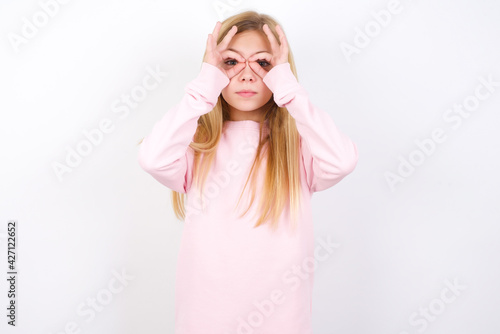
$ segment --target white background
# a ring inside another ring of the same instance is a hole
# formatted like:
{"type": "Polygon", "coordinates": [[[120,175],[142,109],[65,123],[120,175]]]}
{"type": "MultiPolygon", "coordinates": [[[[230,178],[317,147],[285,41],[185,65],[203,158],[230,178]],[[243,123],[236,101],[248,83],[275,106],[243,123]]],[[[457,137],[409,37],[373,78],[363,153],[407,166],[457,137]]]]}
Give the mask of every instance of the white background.
{"type": "Polygon", "coordinates": [[[44,23],[41,5],[49,1],[2,1],[0,9],[0,136],[1,162],[0,187],[1,333],[62,333],[73,322],[78,330],[65,333],[173,333],[175,265],[183,223],[175,219],[170,202],[170,191],[144,172],[137,163],[138,141],[150,132],[153,126],[182,96],[185,85],[199,73],[206,41],[216,22],[248,8],[272,15],[282,24],[296,60],[299,81],[309,93],[312,102],[330,114],[340,129],[357,143],[360,157],[356,170],[338,185],[312,196],[316,239],[330,238],[341,245],[327,261],[321,262],[315,273],[313,316],[315,334],[412,334],[416,333],[491,334],[500,333],[499,198],[500,88],[498,84],[456,128],[442,117],[452,106],[472,101],[481,77],[500,82],[500,2],[493,0],[401,0],[389,23],[381,27],[372,14],[388,8],[390,1],[288,1],[152,1],[69,1],[44,23]],[[8,219],[18,220],[17,328],[7,326],[7,263],[6,228],[8,219]],[[86,139],[82,131],[96,129],[105,118],[114,126],[81,162],[59,180],[52,166],[56,162],[64,164],[68,151],[86,139]],[[129,114],[115,113],[111,106],[140,85],[151,67],[168,74],[129,114]],[[414,140],[426,140],[439,127],[447,138],[426,155],[421,154],[414,140]],[[420,163],[391,188],[386,179],[387,172],[398,173],[401,157],[420,163]],[[77,310],[89,310],[88,298],[110,297],[90,321],[77,310]],[[11,41],[14,35],[21,39],[24,26],[39,16],[39,28],[16,47],[11,41]],[[114,282],[114,270],[133,277],[124,286],[114,282]],[[357,45],[359,50],[348,58],[342,51],[341,45],[357,45]],[[371,40],[363,45],[359,31],[370,28],[371,40]],[[447,281],[462,286],[455,294],[447,289],[447,281]],[[109,293],[109,282],[122,291],[109,293]],[[213,6],[221,3],[228,7],[222,12],[213,6]]]}

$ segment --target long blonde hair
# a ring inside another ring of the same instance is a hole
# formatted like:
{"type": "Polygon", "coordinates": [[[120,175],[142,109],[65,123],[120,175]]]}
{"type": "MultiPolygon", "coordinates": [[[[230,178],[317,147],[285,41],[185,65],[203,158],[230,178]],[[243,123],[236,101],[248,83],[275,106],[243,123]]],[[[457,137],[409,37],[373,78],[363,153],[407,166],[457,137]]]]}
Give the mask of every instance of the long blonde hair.
{"type": "MultiPolygon", "coordinates": [[[[263,138],[263,122],[268,121],[269,133],[263,140],[259,141],[255,158],[244,187],[238,201],[238,205],[248,182],[252,179],[252,193],[249,205],[240,217],[247,213],[255,199],[255,179],[263,154],[267,154],[267,165],[259,207],[260,215],[254,227],[260,226],[271,218],[270,228],[274,231],[278,226],[278,220],[284,208],[288,205],[293,211],[293,228],[297,226],[297,212],[300,205],[299,142],[299,134],[296,127],[295,121],[285,108],[278,107],[274,100],[274,94],[264,107],[267,111],[264,115],[264,119],[260,124],[259,138],[263,138]]],[[[217,103],[211,111],[199,117],[197,129],[189,146],[194,151],[193,168],[193,180],[200,190],[200,196],[210,168],[213,163],[222,131],[224,121],[230,120],[228,104],[220,93],[217,103]]],[[[217,40],[218,45],[234,24],[238,27],[237,34],[246,31],[261,31],[264,24],[268,25],[278,42],[280,43],[275,27],[279,23],[268,15],[258,13],[254,11],[245,11],[227,18],[222,23],[217,40]]],[[[172,190],[172,203],[177,219],[185,220],[185,194],[172,190]]],[[[293,74],[298,79],[292,52],[289,46],[288,61],[293,74]]]]}

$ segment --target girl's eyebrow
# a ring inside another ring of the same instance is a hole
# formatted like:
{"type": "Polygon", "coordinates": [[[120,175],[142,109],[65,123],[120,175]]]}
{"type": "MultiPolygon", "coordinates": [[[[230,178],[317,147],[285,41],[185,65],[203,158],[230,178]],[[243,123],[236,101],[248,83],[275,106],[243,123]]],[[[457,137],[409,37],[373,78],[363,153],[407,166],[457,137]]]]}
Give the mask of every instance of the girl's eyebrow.
{"type": "MultiPolygon", "coordinates": [[[[242,54],[238,51],[234,49],[230,48],[226,49],[232,51],[233,51],[241,55],[242,54]]],[[[265,52],[269,52],[267,51],[263,50],[265,51],[259,51],[254,54],[256,54],[265,52]]]]}

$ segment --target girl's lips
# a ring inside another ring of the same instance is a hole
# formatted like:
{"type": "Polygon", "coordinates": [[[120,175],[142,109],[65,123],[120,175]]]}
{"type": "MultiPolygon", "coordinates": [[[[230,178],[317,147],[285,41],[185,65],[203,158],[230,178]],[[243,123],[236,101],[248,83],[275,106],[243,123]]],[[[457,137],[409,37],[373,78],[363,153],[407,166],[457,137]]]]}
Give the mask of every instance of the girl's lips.
{"type": "Polygon", "coordinates": [[[237,92],[237,94],[243,97],[251,97],[255,95],[256,94],[258,93],[252,92],[237,92]]]}

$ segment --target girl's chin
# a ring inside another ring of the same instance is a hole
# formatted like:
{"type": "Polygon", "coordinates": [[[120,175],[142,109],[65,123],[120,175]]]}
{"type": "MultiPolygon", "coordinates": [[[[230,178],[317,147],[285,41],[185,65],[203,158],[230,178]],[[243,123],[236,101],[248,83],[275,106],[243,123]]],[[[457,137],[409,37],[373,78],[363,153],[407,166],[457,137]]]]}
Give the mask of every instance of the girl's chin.
{"type": "Polygon", "coordinates": [[[256,107],[258,108],[235,108],[242,112],[254,112],[258,110],[260,108],[256,107]]]}
{"type": "Polygon", "coordinates": [[[250,112],[260,108],[261,106],[262,105],[257,105],[253,103],[245,103],[241,104],[234,104],[230,106],[233,108],[241,111],[250,112]]]}

